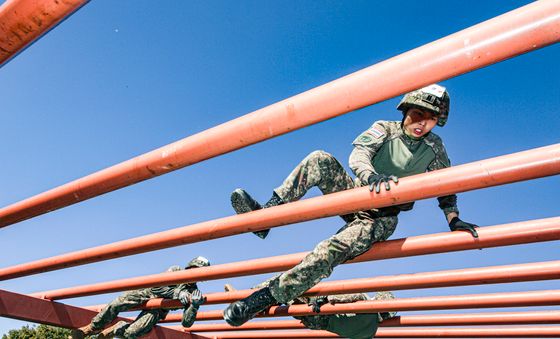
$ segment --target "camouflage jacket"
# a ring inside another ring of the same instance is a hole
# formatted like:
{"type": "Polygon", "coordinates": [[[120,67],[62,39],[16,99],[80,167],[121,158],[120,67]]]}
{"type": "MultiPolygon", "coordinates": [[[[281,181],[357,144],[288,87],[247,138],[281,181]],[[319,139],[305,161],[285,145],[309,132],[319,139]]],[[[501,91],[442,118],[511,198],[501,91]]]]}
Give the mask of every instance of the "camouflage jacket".
{"type": "MultiPolygon", "coordinates": [[[[406,135],[402,129],[400,121],[377,121],[372,126],[357,137],[353,142],[354,148],[350,156],[349,165],[356,176],[360,185],[367,185],[368,179],[372,174],[396,175],[398,177],[404,177],[445,168],[451,165],[441,138],[432,132],[419,139],[414,139],[406,135]]],[[[458,213],[456,194],[438,198],[440,207],[446,215],[452,212],[458,213]]],[[[408,210],[412,208],[413,203],[398,206],[403,210],[408,210]]]]}
{"type": "MultiPolygon", "coordinates": [[[[189,295],[189,301],[193,292],[198,289],[197,284],[195,283],[190,283],[186,284],[182,284],[165,286],[162,286],[147,288],[154,297],[170,299],[178,299],[182,291],[187,291],[189,295]]],[[[190,327],[194,323],[198,309],[199,308],[191,304],[183,310],[182,323],[183,327],[190,327]]],[[[183,270],[180,266],[174,265],[169,268],[166,272],[171,272],[183,270]]]]}

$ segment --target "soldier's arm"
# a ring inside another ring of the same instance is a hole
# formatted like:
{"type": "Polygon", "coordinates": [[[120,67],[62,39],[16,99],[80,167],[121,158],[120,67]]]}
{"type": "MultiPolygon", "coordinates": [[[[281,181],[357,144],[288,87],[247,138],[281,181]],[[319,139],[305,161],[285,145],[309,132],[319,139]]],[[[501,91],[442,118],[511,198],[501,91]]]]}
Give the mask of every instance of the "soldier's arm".
{"type": "Polygon", "coordinates": [[[191,304],[186,308],[184,309],[182,319],[182,326],[186,328],[192,326],[196,318],[196,317],[199,307],[192,304],[191,304]]]}
{"type": "MultiPolygon", "coordinates": [[[[433,140],[434,144],[433,148],[435,155],[435,157],[428,167],[428,171],[432,171],[441,169],[446,168],[451,166],[445,147],[439,136],[433,140]]],[[[454,194],[450,195],[444,196],[436,198],[438,199],[440,209],[444,212],[448,224],[453,218],[458,216],[459,212],[457,205],[457,196],[454,194]]]]}
{"type": "MultiPolygon", "coordinates": [[[[188,291],[182,292],[184,294],[188,293],[189,301],[188,306],[184,308],[182,319],[182,327],[189,327],[193,324],[196,319],[196,316],[199,308],[202,304],[206,302],[206,297],[203,296],[200,290],[196,289],[192,292],[188,291]]],[[[183,305],[187,306],[186,303],[182,301],[183,305]]]]}
{"type": "Polygon", "coordinates": [[[388,131],[383,121],[377,121],[372,126],[357,137],[353,142],[354,148],[349,157],[349,166],[353,172],[363,185],[366,185],[370,176],[377,173],[372,163],[372,160],[381,146],[387,138],[388,134],[388,131]]]}
{"type": "Polygon", "coordinates": [[[363,293],[354,293],[352,294],[330,295],[326,298],[328,298],[329,303],[333,304],[338,303],[353,303],[353,302],[369,300],[370,299],[367,294],[363,293]]]}

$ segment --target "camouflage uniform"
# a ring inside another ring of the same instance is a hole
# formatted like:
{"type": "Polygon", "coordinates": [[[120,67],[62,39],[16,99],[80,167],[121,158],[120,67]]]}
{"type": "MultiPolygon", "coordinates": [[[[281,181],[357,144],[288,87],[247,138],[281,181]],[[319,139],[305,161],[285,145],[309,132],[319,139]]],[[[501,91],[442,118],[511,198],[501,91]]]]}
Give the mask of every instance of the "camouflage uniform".
{"type": "MultiPolygon", "coordinates": [[[[183,284],[148,288],[124,292],[123,294],[105,306],[93,319],[91,323],[93,329],[98,330],[102,329],[116,318],[120,312],[126,311],[141,305],[151,299],[155,298],[178,299],[180,293],[185,290],[192,294],[197,288],[196,282],[195,283],[183,284]]],[[[143,310],[131,324],[124,323],[115,330],[115,335],[121,336],[125,338],[137,338],[149,333],[156,324],[168,314],[169,310],[165,309],[154,309],[150,310],[143,310]]],[[[189,327],[194,323],[198,308],[191,304],[183,311],[182,324],[185,327],[189,327]]],[[[172,266],[166,271],[178,271],[183,269],[180,266],[172,266]]]]}
{"type": "MultiPolygon", "coordinates": [[[[326,330],[346,338],[355,339],[369,339],[373,337],[377,331],[379,323],[387,319],[395,316],[397,312],[386,312],[384,313],[360,313],[336,314],[308,316],[295,316],[294,318],[299,319],[306,328],[317,330],[326,330]]],[[[371,299],[366,293],[358,293],[354,294],[332,295],[327,297],[330,304],[351,303],[358,301],[366,301],[371,299]]],[[[390,292],[377,292],[375,296],[374,300],[383,300],[394,299],[394,295],[390,292]]],[[[299,297],[297,301],[303,301],[308,303],[318,297],[304,298],[299,297]]]]}
{"type": "MultiPolygon", "coordinates": [[[[273,191],[285,202],[297,201],[311,188],[316,186],[325,194],[336,192],[366,185],[371,174],[383,174],[403,177],[448,167],[450,163],[441,139],[432,132],[420,139],[414,139],[406,135],[401,127],[401,121],[378,121],[353,141],[354,149],[350,156],[350,167],[358,179],[354,181],[339,162],[331,155],[323,151],[315,151],[310,154],[299,164],[279,187],[273,191]]],[[[347,223],[335,235],[321,242],[296,266],[271,281],[270,288],[272,295],[278,302],[285,303],[295,298],[331,274],[334,267],[361,254],[370,249],[375,242],[386,241],[394,231],[398,221],[397,215],[400,211],[412,209],[412,203],[373,210],[364,211],[349,215],[341,216],[347,223]]],[[[455,195],[438,198],[440,206],[446,215],[452,212],[458,213],[455,195]]]]}

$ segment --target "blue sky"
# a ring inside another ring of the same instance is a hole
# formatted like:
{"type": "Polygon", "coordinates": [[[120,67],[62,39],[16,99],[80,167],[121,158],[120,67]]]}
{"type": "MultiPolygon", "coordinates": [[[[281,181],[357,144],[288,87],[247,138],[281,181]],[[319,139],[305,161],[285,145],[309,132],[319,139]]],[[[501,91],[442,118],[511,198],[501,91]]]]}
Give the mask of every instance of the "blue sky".
{"type": "MultiPolygon", "coordinates": [[[[0,153],[5,162],[0,171],[0,206],[5,206],[245,114],[422,45],[521,6],[531,1],[242,1],[238,2],[216,1],[117,1],[94,0],[0,69],[0,90],[3,100],[0,153]]],[[[1,263],[3,267],[230,215],[229,193],[242,186],[262,202],[304,156],[319,148],[334,154],[346,167],[352,140],[376,120],[401,120],[400,112],[395,109],[399,97],[364,109],[51,213],[0,230],[1,263]]],[[[447,126],[435,130],[444,140],[453,164],[461,164],[559,142],[560,69],[558,65],[559,47],[555,45],[443,82],[451,94],[451,112],[447,126]]],[[[1,284],[2,289],[26,293],[157,273],[174,264],[184,264],[194,256],[204,255],[217,264],[309,250],[343,225],[339,218],[330,218],[274,229],[265,241],[246,234],[6,281],[1,284]]],[[[463,219],[483,226],[557,216],[559,177],[553,177],[461,194],[458,201],[463,219]]],[[[340,266],[329,279],[336,280],[385,275],[554,260],[558,259],[558,242],[424,256],[340,266]]],[[[413,211],[402,214],[393,239],[449,230],[435,199],[419,202],[413,211]]],[[[401,291],[396,296],[405,297],[551,289],[558,288],[556,281],[401,291]]],[[[64,301],[76,305],[104,304],[117,294],[108,294],[64,301]]],[[[248,288],[268,275],[228,279],[240,288],[248,288]]],[[[200,283],[203,292],[221,291],[225,279],[200,283]]],[[[0,317],[0,335],[24,323],[0,317]]]]}

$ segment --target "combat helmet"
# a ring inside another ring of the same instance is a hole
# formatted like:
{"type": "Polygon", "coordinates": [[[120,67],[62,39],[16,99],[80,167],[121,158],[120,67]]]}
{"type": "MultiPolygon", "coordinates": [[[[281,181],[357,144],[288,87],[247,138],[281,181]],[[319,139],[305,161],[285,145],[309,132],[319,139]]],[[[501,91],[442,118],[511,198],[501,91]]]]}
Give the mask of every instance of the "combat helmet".
{"type": "Polygon", "coordinates": [[[202,256],[199,256],[194,258],[187,264],[186,269],[198,267],[205,267],[210,266],[210,263],[208,259],[202,256]]]}
{"type": "Polygon", "coordinates": [[[450,97],[445,87],[436,84],[432,84],[425,87],[408,93],[404,96],[396,108],[404,113],[411,107],[417,107],[435,112],[438,118],[437,125],[443,127],[446,123],[448,118],[450,102],[450,97]]]}

